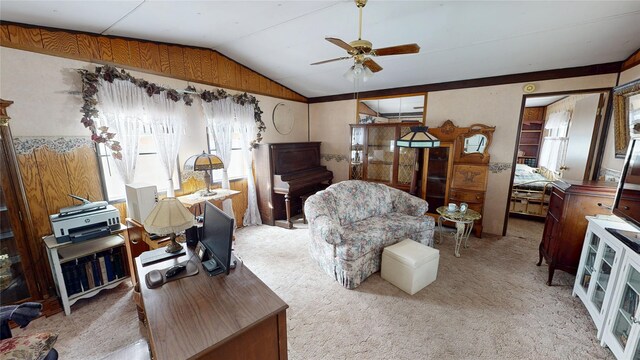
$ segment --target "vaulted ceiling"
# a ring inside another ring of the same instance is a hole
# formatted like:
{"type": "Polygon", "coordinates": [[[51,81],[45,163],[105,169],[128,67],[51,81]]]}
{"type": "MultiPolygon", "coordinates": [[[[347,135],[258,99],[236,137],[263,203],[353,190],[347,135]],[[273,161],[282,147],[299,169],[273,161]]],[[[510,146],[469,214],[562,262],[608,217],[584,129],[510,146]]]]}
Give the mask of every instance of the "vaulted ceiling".
{"type": "MultiPolygon", "coordinates": [[[[416,42],[422,49],[418,54],[376,57],[375,61],[384,68],[367,82],[359,84],[357,90],[364,91],[443,82],[622,61],[640,47],[640,1],[501,1],[491,2],[437,1],[381,1],[371,0],[363,10],[363,38],[372,42],[375,48],[416,42]]],[[[348,42],[358,38],[358,10],[353,1],[107,1],[20,1],[2,0],[0,4],[0,20],[58,28],[211,48],[307,97],[314,97],[354,92],[355,86],[341,76],[354,62],[345,60],[314,66],[310,63],[347,55],[344,50],[324,40],[326,36],[336,37],[348,42]]]]}

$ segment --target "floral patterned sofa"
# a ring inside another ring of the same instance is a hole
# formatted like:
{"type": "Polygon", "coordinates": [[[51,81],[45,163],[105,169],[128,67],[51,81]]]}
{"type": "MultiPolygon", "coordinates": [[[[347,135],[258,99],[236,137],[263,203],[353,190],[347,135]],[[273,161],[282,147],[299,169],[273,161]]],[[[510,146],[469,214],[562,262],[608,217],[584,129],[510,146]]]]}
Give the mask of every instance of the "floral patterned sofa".
{"type": "Polygon", "coordinates": [[[310,239],[310,254],[323,270],[345,287],[349,289],[354,289],[371,274],[380,270],[381,258],[383,248],[408,238],[429,246],[433,246],[433,237],[435,225],[433,217],[424,215],[428,208],[427,202],[400,190],[379,184],[357,180],[350,180],[335,184],[311,196],[306,200],[304,209],[309,225],[310,239]]]}

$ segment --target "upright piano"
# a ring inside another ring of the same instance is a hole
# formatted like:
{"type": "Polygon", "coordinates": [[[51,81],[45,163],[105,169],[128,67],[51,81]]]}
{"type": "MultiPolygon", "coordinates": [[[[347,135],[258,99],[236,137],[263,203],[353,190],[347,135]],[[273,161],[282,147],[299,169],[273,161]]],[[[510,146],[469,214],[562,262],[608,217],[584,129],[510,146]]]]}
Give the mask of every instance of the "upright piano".
{"type": "Polygon", "coordinates": [[[259,208],[263,224],[278,225],[289,228],[294,227],[290,218],[301,211],[301,205],[300,196],[318,191],[330,184],[333,178],[333,173],[320,164],[320,142],[297,142],[293,143],[281,143],[261,144],[254,150],[254,159],[256,175],[256,187],[259,208]]]}

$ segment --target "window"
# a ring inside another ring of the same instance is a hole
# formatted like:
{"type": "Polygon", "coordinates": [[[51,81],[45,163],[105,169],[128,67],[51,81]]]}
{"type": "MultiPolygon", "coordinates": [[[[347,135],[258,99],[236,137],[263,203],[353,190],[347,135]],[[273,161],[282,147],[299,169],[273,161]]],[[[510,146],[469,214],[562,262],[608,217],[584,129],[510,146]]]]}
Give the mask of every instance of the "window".
{"type": "MultiPolygon", "coordinates": [[[[134,180],[135,183],[144,183],[156,185],[159,192],[167,191],[168,179],[165,179],[164,172],[160,159],[157,155],[157,149],[150,129],[145,127],[144,133],[140,136],[136,169],[134,180]]],[[[115,166],[115,161],[119,161],[112,157],[111,152],[102,144],[98,144],[98,150],[99,162],[102,170],[104,189],[106,193],[106,197],[108,201],[124,200],[126,198],[125,189],[125,185],[115,166]]],[[[180,181],[174,181],[174,186],[175,190],[180,189],[180,181]]],[[[178,165],[174,174],[173,179],[179,179],[177,169],[178,165]]]]}
{"type": "MultiPolygon", "coordinates": [[[[235,128],[232,137],[232,150],[230,163],[228,169],[228,175],[230,180],[233,179],[242,178],[246,177],[244,162],[241,146],[241,134],[235,128]]],[[[212,154],[217,155],[215,148],[215,143],[213,139],[213,134],[209,131],[207,131],[207,136],[209,152],[212,154]]],[[[222,181],[222,170],[214,170],[212,173],[212,181],[222,181]]]]}

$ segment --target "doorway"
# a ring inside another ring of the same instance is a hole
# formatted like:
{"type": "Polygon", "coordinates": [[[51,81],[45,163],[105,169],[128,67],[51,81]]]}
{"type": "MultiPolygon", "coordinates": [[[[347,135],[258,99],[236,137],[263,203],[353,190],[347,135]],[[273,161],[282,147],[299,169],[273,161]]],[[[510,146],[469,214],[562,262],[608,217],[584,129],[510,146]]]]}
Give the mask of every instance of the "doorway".
{"type": "Polygon", "coordinates": [[[594,178],[597,172],[595,159],[603,150],[599,140],[602,135],[604,120],[610,89],[598,89],[594,90],[547,94],[524,95],[514,158],[514,166],[510,187],[510,195],[503,233],[516,234],[525,232],[541,238],[549,202],[553,182],[560,179],[580,181],[594,178]]]}

